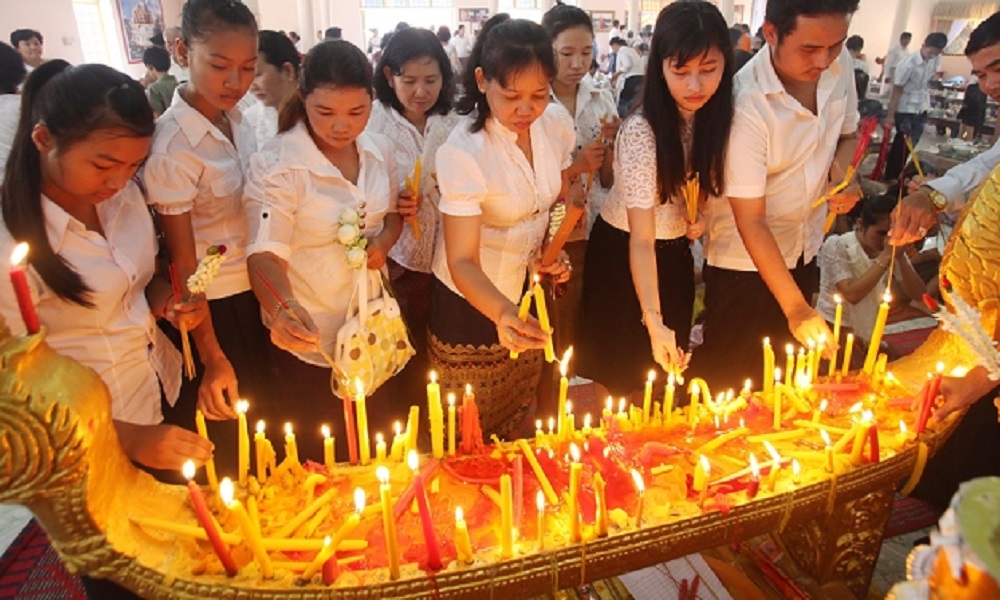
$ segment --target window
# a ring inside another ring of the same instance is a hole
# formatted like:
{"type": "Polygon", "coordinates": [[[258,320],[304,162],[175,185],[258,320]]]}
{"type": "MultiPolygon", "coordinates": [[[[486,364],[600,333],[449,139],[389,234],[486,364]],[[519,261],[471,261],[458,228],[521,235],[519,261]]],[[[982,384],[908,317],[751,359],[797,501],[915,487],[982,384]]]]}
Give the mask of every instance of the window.
{"type": "Polygon", "coordinates": [[[116,35],[107,35],[98,0],[73,0],[73,8],[85,62],[89,63],[112,64],[107,39],[116,39],[116,35]]]}

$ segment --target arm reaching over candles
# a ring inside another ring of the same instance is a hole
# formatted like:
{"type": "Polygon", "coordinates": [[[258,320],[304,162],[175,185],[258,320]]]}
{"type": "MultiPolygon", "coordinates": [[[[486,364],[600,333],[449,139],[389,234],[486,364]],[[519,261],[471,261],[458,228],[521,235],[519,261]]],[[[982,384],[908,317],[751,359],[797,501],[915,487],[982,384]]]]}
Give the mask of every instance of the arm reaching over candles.
{"type": "Polygon", "coordinates": [[[186,460],[193,460],[196,466],[201,466],[211,457],[214,447],[210,442],[193,432],[176,426],[164,424],[154,425],[141,425],[115,420],[114,424],[124,451],[131,460],[150,468],[165,470],[179,470],[186,460]]]}

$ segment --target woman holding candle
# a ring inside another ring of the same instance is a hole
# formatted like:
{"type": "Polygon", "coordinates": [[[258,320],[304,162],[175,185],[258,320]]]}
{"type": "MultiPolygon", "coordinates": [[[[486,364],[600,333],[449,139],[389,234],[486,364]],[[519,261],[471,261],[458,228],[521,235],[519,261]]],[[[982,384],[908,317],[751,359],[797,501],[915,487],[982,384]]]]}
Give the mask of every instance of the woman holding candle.
{"type": "Polygon", "coordinates": [[[429,343],[432,362],[441,376],[442,393],[461,390],[467,382],[473,384],[485,434],[509,435],[522,425],[533,401],[541,370],[541,352],[549,338],[534,319],[519,320],[517,302],[521,297],[529,270],[542,272],[561,282],[569,279],[570,269],[565,257],[546,268],[536,264],[548,224],[548,209],[567,188],[561,171],[570,165],[575,134],[564,109],[549,103],[549,82],[555,70],[551,43],[539,25],[497,14],[484,25],[469,60],[464,82],[467,95],[461,101],[457,112],[466,115],[436,154],[444,229],[435,252],[429,343]],[[521,353],[517,360],[510,358],[510,350],[521,353]]]}
{"type": "Polygon", "coordinates": [[[733,115],[732,83],[733,57],[728,30],[718,9],[709,3],[674,3],[660,13],[654,30],[641,105],[622,124],[615,147],[615,184],[601,209],[588,246],[579,339],[578,373],[605,386],[615,397],[636,392],[652,362],[667,370],[685,367],[695,290],[691,241],[701,236],[703,226],[700,215],[691,223],[683,192],[692,178],[705,193],[693,201],[702,204],[701,196],[721,194],[727,138],[733,115]]]}
{"type": "MultiPolygon", "coordinates": [[[[168,280],[155,275],[156,238],[142,192],[132,179],[148,152],[154,128],[153,116],[139,83],[101,64],[71,67],[63,61],[49,61],[34,71],[23,87],[23,108],[2,188],[3,227],[0,231],[0,253],[9,256],[17,241],[30,244],[28,283],[39,323],[47,329],[46,341],[56,350],[95,370],[107,385],[112,398],[112,414],[122,448],[132,460],[148,468],[172,471],[175,476],[187,458],[201,465],[211,456],[211,444],[188,431],[162,423],[161,396],[169,403],[177,401],[180,385],[180,355],[156,327],[156,318],[165,318],[175,325],[197,326],[208,313],[204,301],[175,304],[168,280]]],[[[25,331],[10,285],[0,286],[0,312],[13,333],[25,331]]]]}
{"type": "MultiPolygon", "coordinates": [[[[275,414],[268,421],[291,421],[300,426],[313,421],[316,409],[335,400],[330,385],[331,368],[316,347],[331,349],[345,317],[357,276],[365,275],[364,269],[383,269],[389,250],[399,236],[401,225],[396,202],[407,217],[415,214],[416,205],[408,191],[399,195],[394,152],[385,136],[364,131],[372,105],[372,69],[363,53],[348,42],[338,41],[317,44],[304,59],[298,92],[282,107],[278,135],[251,160],[245,196],[250,226],[249,267],[254,290],[262,306],[265,324],[270,328],[275,364],[285,383],[276,393],[275,414]],[[337,238],[346,211],[359,221],[358,230],[367,240],[367,248],[355,258],[337,238]]],[[[322,456],[321,438],[316,434],[299,436],[300,456],[316,459],[322,456]]],[[[391,410],[371,410],[370,431],[389,430],[391,410]]],[[[338,456],[348,456],[345,426],[338,418],[333,424],[338,456]]],[[[382,402],[378,393],[367,401],[382,402]]]]}
{"type": "MultiPolygon", "coordinates": [[[[888,193],[883,195],[865,199],[860,204],[860,216],[854,231],[828,237],[819,252],[820,288],[816,309],[828,322],[833,323],[836,309],[834,295],[839,293],[844,298],[841,337],[851,332],[865,340],[870,338],[878,309],[886,290],[889,267],[894,250],[888,241],[890,217],[896,205],[897,194],[888,193]]],[[[894,279],[903,298],[918,300],[924,292],[924,283],[915,271],[906,254],[896,247],[894,279]]],[[[854,352],[852,356],[861,357],[864,353],[854,352]]],[[[898,298],[901,294],[892,294],[898,298]]]]}

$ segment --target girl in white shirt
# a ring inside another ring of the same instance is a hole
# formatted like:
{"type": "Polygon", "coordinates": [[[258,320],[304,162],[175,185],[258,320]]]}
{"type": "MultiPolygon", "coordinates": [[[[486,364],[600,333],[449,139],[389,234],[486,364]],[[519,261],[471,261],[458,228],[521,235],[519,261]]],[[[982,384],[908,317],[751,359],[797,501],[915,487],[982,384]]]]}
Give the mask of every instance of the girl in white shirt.
{"type": "Polygon", "coordinates": [[[374,73],[374,87],[377,98],[366,130],[385,135],[393,145],[399,188],[405,189],[406,181],[414,176],[417,160],[421,162],[417,219],[404,223],[401,236],[390,252],[389,268],[390,278],[417,353],[397,382],[403,388],[399,391],[410,397],[420,393],[427,377],[426,331],[433,277],[431,273],[433,252],[440,227],[440,215],[437,209],[439,194],[436,188],[433,154],[455,126],[459,117],[450,111],[453,75],[448,58],[434,33],[420,28],[409,28],[395,33],[384,49],[374,73]],[[436,145],[428,147],[427,139],[442,140],[436,145]]]}
{"type": "MultiPolygon", "coordinates": [[[[732,84],[734,61],[727,25],[716,7],[709,3],[673,3],[660,12],[655,26],[641,103],[619,130],[614,164],[615,183],[592,230],[587,250],[577,372],[602,384],[615,396],[629,395],[641,387],[651,366],[668,370],[685,367],[695,290],[691,242],[702,235],[702,217],[690,224],[681,190],[692,176],[700,182],[699,212],[705,196],[721,194],[727,139],[733,113],[732,84]]],[[[666,381],[662,371],[657,381],[666,381]]]]}
{"type": "MultiPolygon", "coordinates": [[[[395,154],[387,137],[365,131],[372,105],[372,67],[363,53],[349,42],[338,40],[317,44],[304,59],[298,92],[281,109],[278,135],[252,159],[245,194],[250,226],[249,264],[252,281],[275,347],[274,361],[283,383],[275,392],[279,409],[270,420],[315,425],[319,409],[329,409],[334,429],[340,456],[346,456],[344,425],[339,418],[341,402],[330,390],[331,369],[316,348],[319,344],[331,355],[338,331],[344,323],[360,269],[381,270],[401,231],[401,216],[415,216],[416,203],[408,192],[399,193],[395,154]],[[348,207],[358,214],[367,243],[367,264],[350,265],[348,248],[338,240],[342,216],[348,207]],[[295,317],[283,308],[276,294],[289,306],[295,317]]],[[[387,408],[382,389],[369,399],[369,426],[371,432],[388,434],[391,418],[400,418],[413,398],[399,398],[404,403],[397,412],[387,408]]],[[[320,435],[301,435],[299,445],[301,456],[323,456],[320,435]]]]}
{"type": "MultiPolygon", "coordinates": [[[[189,62],[190,80],[177,88],[171,107],[158,119],[151,152],[143,173],[150,202],[159,215],[167,248],[182,287],[212,245],[226,245],[226,259],[206,291],[211,311],[209,317],[190,333],[204,368],[197,396],[197,406],[210,421],[236,419],[233,405],[238,398],[248,398],[252,410],[266,402],[268,370],[266,333],[260,322],[259,307],[250,289],[246,263],[247,225],[241,198],[245,169],[256,148],[254,134],[236,107],[253,81],[257,59],[257,26],[252,13],[244,4],[227,0],[189,0],[184,6],[177,52],[189,62]]],[[[193,425],[195,402],[185,399],[176,413],[167,417],[187,426],[193,425]]],[[[234,441],[235,428],[230,424],[209,425],[212,438],[234,441]]]]}
{"type": "MultiPolygon", "coordinates": [[[[107,385],[111,398],[112,415],[122,447],[132,460],[152,469],[178,469],[189,458],[201,464],[211,456],[212,445],[192,432],[161,423],[161,395],[170,405],[177,400],[180,384],[180,356],[156,326],[154,315],[195,327],[206,315],[204,301],[175,305],[167,280],[154,276],[157,245],[153,225],[140,189],[131,179],[148,152],[154,127],[153,116],[142,87],[130,78],[101,64],[70,67],[65,61],[47,61],[32,73],[23,88],[25,112],[20,120],[10,155],[10,171],[2,186],[3,227],[0,231],[0,252],[8,256],[18,241],[30,244],[28,279],[40,324],[45,327],[47,344],[96,371],[107,385]]],[[[0,312],[14,334],[26,331],[11,286],[0,286],[0,312]]]]}
{"type": "Polygon", "coordinates": [[[277,134],[278,111],[284,99],[296,90],[300,66],[300,56],[291,40],[285,35],[275,31],[265,30],[258,33],[258,55],[255,76],[249,91],[259,100],[244,113],[254,128],[258,149],[277,134]]]}
{"type": "Polygon", "coordinates": [[[479,405],[482,431],[503,436],[518,432],[534,400],[542,362],[541,352],[549,336],[532,317],[526,323],[518,318],[518,305],[529,271],[552,275],[559,282],[569,279],[569,267],[565,257],[548,268],[540,269],[537,261],[549,221],[549,209],[566,187],[561,171],[570,166],[575,134],[565,110],[549,102],[549,82],[555,70],[551,41],[539,25],[523,20],[511,20],[501,13],[486,22],[470,57],[464,81],[467,95],[460,101],[458,112],[467,115],[436,154],[444,232],[434,256],[434,282],[429,330],[431,355],[446,391],[458,391],[471,383],[479,405]],[[516,361],[509,358],[510,350],[522,353],[516,361]]]}

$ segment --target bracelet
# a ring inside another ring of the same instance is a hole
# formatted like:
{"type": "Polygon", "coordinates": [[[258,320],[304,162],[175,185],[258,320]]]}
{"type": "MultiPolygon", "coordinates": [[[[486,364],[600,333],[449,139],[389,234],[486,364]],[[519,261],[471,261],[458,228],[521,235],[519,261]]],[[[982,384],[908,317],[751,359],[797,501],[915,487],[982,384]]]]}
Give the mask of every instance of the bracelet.
{"type": "Polygon", "coordinates": [[[164,303],[161,317],[166,320],[168,320],[168,308],[174,298],[173,291],[167,297],[164,303]]]}
{"type": "Polygon", "coordinates": [[[285,300],[281,299],[276,303],[272,309],[269,314],[270,318],[270,322],[273,323],[277,318],[279,313],[287,306],[288,308],[288,312],[291,312],[291,305],[298,304],[297,299],[293,298],[290,300],[285,300]]]}
{"type": "Polygon", "coordinates": [[[878,258],[874,259],[873,262],[883,270],[887,269],[889,265],[888,264],[884,264],[880,262],[878,258]]]}
{"type": "Polygon", "coordinates": [[[646,313],[652,313],[657,317],[659,321],[662,321],[662,315],[660,309],[654,309],[650,308],[648,309],[644,309],[641,314],[641,323],[645,326],[650,325],[646,318],[646,313]]]}

